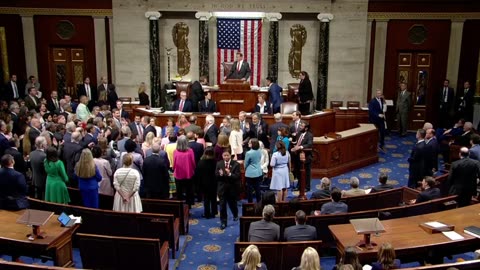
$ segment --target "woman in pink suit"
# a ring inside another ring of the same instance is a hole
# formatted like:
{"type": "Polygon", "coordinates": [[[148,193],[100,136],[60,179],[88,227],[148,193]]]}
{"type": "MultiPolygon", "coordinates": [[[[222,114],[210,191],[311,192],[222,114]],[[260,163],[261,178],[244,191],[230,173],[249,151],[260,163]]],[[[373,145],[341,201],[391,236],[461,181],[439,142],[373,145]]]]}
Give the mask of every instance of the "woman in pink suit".
{"type": "Polygon", "coordinates": [[[175,183],[176,183],[177,197],[181,200],[186,199],[187,204],[191,207],[194,202],[193,178],[196,165],[193,150],[188,147],[188,142],[186,137],[183,135],[178,138],[177,143],[176,149],[173,154],[173,164],[175,183]]]}

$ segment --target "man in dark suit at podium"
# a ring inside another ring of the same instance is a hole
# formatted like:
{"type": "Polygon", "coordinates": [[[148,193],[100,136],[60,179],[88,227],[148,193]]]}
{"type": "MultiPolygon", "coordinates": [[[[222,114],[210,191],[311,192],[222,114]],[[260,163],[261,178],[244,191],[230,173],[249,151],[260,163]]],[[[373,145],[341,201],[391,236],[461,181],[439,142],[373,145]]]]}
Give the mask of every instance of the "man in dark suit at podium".
{"type": "Polygon", "coordinates": [[[382,95],[382,91],[377,89],[375,98],[373,98],[370,102],[368,107],[369,109],[369,122],[374,124],[378,130],[379,132],[379,146],[384,152],[385,123],[385,117],[383,109],[383,106],[385,106],[383,102],[382,95]]]}
{"type": "Polygon", "coordinates": [[[243,54],[237,51],[236,56],[236,60],[233,64],[229,73],[229,74],[224,77],[224,80],[229,79],[240,79],[245,81],[249,79],[251,72],[248,62],[244,61],[243,58],[243,54]]]}

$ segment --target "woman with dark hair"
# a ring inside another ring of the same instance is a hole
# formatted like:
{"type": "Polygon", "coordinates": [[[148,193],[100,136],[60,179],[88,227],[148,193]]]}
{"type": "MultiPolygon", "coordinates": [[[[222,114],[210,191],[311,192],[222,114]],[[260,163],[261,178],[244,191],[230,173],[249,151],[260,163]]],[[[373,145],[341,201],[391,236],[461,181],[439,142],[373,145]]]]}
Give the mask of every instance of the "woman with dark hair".
{"type": "Polygon", "coordinates": [[[273,154],[271,160],[270,165],[273,169],[272,173],[272,177],[270,185],[270,190],[277,190],[277,201],[284,201],[286,196],[286,190],[290,185],[289,177],[290,165],[290,157],[289,153],[286,149],[285,145],[283,141],[277,141],[275,146],[278,151],[273,154]]]}
{"type": "Polygon", "coordinates": [[[167,125],[162,128],[162,137],[170,136],[169,135],[167,132],[167,128],[172,127],[174,131],[174,134],[177,135],[179,127],[175,125],[175,123],[172,117],[169,117],[167,121],[167,125]]]}
{"type": "Polygon", "coordinates": [[[263,171],[261,165],[262,152],[260,151],[260,147],[258,139],[254,138],[249,140],[249,146],[250,150],[246,153],[245,158],[244,164],[245,168],[245,178],[247,190],[247,199],[249,203],[253,202],[253,192],[255,192],[256,201],[257,203],[261,200],[260,183],[263,178],[263,171]]]}
{"type": "Polygon", "coordinates": [[[196,166],[193,150],[188,147],[188,142],[186,136],[180,136],[177,141],[177,147],[173,154],[173,168],[178,199],[182,200],[185,199],[190,208],[194,203],[194,194],[192,178],[193,178],[196,166]]]}
{"type": "Polygon", "coordinates": [[[310,114],[310,103],[314,98],[311,81],[310,81],[308,73],[305,71],[301,71],[300,74],[300,81],[298,90],[299,106],[299,111],[300,111],[302,115],[306,115],[310,114]]]}
{"type": "Polygon", "coordinates": [[[102,194],[113,196],[114,194],[113,185],[111,180],[112,174],[112,170],[109,161],[103,158],[102,157],[102,149],[98,146],[94,146],[92,149],[92,154],[94,158],[94,161],[96,166],[100,172],[102,179],[99,183],[99,193],[102,194]]]}
{"type": "Polygon", "coordinates": [[[199,177],[195,180],[199,181],[200,186],[202,191],[204,195],[204,212],[203,217],[208,218],[214,218],[218,212],[217,203],[217,183],[215,175],[216,165],[214,154],[214,149],[212,146],[208,146],[205,150],[203,155],[196,168],[195,174],[199,177]]]}
{"type": "MultiPolygon", "coordinates": [[[[288,127],[279,127],[277,133],[277,137],[276,141],[282,141],[285,145],[285,147],[287,150],[288,151],[290,143],[288,131],[288,127]]],[[[274,154],[277,151],[276,144],[275,145],[273,151],[274,154]]]]}
{"type": "Polygon", "coordinates": [[[137,144],[132,140],[130,139],[125,142],[125,146],[124,146],[126,151],[121,154],[119,162],[117,165],[117,169],[122,168],[124,164],[123,162],[123,158],[127,153],[132,155],[133,161],[133,165],[132,163],[131,168],[137,170],[140,176],[141,183],[140,194],[141,196],[145,195],[143,193],[143,177],[141,169],[143,165],[143,158],[141,154],[134,151],[137,149],[137,144]]]}
{"type": "Polygon", "coordinates": [[[340,263],[335,266],[332,270],[339,270],[344,265],[351,265],[353,268],[353,270],[362,270],[363,267],[360,263],[355,247],[349,246],[351,247],[346,247],[344,256],[341,258],[340,263]]]}
{"type": "Polygon", "coordinates": [[[384,270],[397,269],[401,268],[401,265],[400,260],[396,259],[395,251],[393,247],[390,243],[385,243],[380,246],[380,247],[378,251],[377,260],[379,261],[372,263],[372,270],[384,270]]]}
{"type": "Polygon", "coordinates": [[[59,203],[64,204],[68,204],[70,201],[70,199],[66,184],[68,181],[68,177],[63,163],[58,157],[58,153],[56,148],[52,147],[48,147],[46,151],[46,159],[44,160],[44,164],[45,170],[47,174],[46,185],[45,200],[49,202],[59,203]]]}

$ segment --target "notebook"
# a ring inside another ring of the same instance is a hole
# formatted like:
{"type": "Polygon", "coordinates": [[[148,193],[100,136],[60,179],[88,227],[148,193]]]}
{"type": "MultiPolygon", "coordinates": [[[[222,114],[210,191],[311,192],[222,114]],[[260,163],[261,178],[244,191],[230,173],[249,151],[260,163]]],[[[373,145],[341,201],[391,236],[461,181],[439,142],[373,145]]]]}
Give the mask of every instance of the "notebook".
{"type": "Polygon", "coordinates": [[[469,226],[464,228],[464,233],[465,233],[469,234],[478,238],[480,238],[480,228],[476,226],[469,226]]]}

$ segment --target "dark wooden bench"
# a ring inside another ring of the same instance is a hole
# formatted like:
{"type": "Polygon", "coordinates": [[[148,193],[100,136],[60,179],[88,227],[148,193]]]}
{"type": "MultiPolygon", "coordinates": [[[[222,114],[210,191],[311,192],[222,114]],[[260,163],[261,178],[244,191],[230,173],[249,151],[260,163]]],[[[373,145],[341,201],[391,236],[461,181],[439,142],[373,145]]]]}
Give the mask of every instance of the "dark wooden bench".
{"type": "Polygon", "coordinates": [[[158,239],[119,237],[100,235],[77,233],[78,240],[82,261],[83,267],[89,269],[155,269],[168,270],[168,265],[169,261],[168,254],[168,242],[161,243],[158,239]]]}
{"type": "Polygon", "coordinates": [[[480,260],[471,260],[473,261],[468,261],[453,263],[448,263],[444,264],[432,265],[419,267],[407,268],[403,268],[406,270],[411,270],[415,269],[420,270],[445,270],[451,267],[455,267],[456,269],[463,270],[476,270],[480,269],[480,260]]]}
{"type": "MultiPolygon", "coordinates": [[[[189,211],[188,206],[185,201],[179,200],[171,200],[149,199],[142,199],[143,212],[146,213],[173,214],[175,218],[179,218],[180,224],[180,234],[184,235],[188,234],[189,226],[189,211]]],[[[113,209],[113,204],[114,196],[99,194],[99,209],[109,210],[113,209]]],[[[68,189],[71,201],[70,204],[72,205],[83,206],[80,193],[79,189],[69,187],[68,189]]]]}
{"type": "MultiPolygon", "coordinates": [[[[317,216],[311,215],[307,217],[307,224],[311,225],[317,228],[318,239],[323,241],[324,245],[328,245],[334,241],[333,237],[328,227],[330,225],[349,223],[350,219],[367,218],[372,218],[377,217],[382,220],[396,218],[425,214],[451,209],[456,207],[456,204],[450,204],[457,196],[450,196],[417,204],[400,206],[373,210],[353,212],[331,215],[321,215],[317,216]]],[[[243,242],[248,240],[248,234],[250,223],[261,219],[261,217],[253,216],[242,216],[240,219],[240,234],[239,241],[243,242]]],[[[281,239],[283,239],[283,233],[285,228],[289,226],[295,225],[295,216],[290,216],[288,217],[275,217],[273,221],[280,226],[281,239]]]]}
{"type": "MultiPolygon", "coordinates": [[[[349,206],[349,211],[353,212],[371,210],[398,206],[403,203],[405,203],[412,199],[416,198],[418,191],[407,187],[393,189],[354,197],[345,197],[341,199],[349,206]]],[[[294,204],[290,202],[280,202],[275,204],[276,216],[293,216],[297,210],[302,210],[308,214],[315,210],[320,210],[323,204],[330,202],[330,198],[325,199],[311,200],[300,201],[294,204]]],[[[253,216],[258,215],[255,211],[255,203],[244,203],[242,207],[242,216],[253,216]]]]}
{"type": "Polygon", "coordinates": [[[96,234],[126,237],[149,238],[159,239],[161,241],[168,241],[169,245],[172,250],[172,257],[175,258],[175,252],[179,247],[179,219],[170,214],[136,213],[118,212],[110,210],[104,210],[84,207],[80,206],[66,205],[42,201],[32,198],[28,198],[31,208],[34,209],[50,211],[60,214],[62,212],[82,217],[82,223],[78,231],[79,233],[96,234]]]}
{"type": "Polygon", "coordinates": [[[260,252],[262,261],[265,263],[268,269],[287,270],[291,270],[292,268],[300,265],[301,257],[303,252],[307,247],[311,247],[319,251],[321,247],[321,241],[301,241],[297,242],[236,242],[234,248],[235,262],[240,262],[243,251],[250,245],[252,244],[257,246],[260,252]]]}

